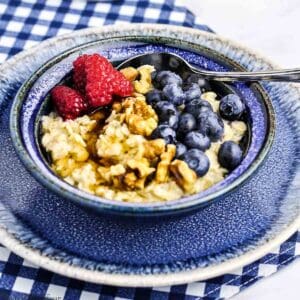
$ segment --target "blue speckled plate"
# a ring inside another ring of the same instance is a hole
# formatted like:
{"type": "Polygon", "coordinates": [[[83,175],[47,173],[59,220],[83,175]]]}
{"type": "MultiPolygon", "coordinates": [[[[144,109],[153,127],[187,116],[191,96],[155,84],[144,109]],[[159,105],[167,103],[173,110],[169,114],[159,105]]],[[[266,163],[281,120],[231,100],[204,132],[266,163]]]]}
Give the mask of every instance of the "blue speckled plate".
{"type": "Polygon", "coordinates": [[[0,66],[0,99],[1,111],[0,150],[1,160],[0,193],[1,197],[0,216],[0,238],[2,243],[13,251],[36,264],[55,272],[89,281],[124,286],[152,286],[183,283],[217,276],[259,258],[291,235],[300,225],[299,182],[299,105],[300,95],[298,89],[288,84],[269,83],[264,86],[273,102],[277,117],[277,129],[275,139],[269,156],[265,163],[251,179],[240,189],[229,196],[196,213],[181,218],[142,223],[137,220],[129,223],[122,220],[100,217],[50,193],[38,184],[25,170],[16,157],[9,137],[8,118],[10,102],[20,84],[45,61],[62,51],[77,45],[96,40],[127,35],[151,36],[158,36],[178,39],[182,45],[189,43],[189,48],[194,49],[199,44],[216,50],[251,70],[267,69],[273,67],[269,62],[257,55],[229,41],[214,35],[191,29],[177,27],[144,24],[126,26],[121,29],[114,27],[82,30],[66,36],[52,39],[41,44],[37,49],[27,50],[0,66]]]}

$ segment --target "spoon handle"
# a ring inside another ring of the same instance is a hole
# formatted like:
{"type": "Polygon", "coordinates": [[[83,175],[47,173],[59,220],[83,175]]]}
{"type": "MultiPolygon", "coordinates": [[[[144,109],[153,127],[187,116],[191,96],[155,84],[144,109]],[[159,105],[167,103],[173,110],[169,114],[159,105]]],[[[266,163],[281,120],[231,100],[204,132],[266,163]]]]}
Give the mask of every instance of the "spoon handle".
{"type": "Polygon", "coordinates": [[[292,82],[300,82],[300,69],[288,69],[268,71],[250,72],[221,72],[202,70],[192,67],[193,71],[198,74],[204,76],[209,79],[219,81],[228,81],[226,82],[235,81],[271,81],[292,82]]]}

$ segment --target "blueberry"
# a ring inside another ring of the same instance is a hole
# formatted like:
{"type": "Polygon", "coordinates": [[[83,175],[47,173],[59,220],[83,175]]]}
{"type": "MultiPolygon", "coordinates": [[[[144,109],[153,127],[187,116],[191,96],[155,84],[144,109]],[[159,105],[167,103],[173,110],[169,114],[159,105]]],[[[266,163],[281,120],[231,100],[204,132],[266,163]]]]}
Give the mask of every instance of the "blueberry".
{"type": "Polygon", "coordinates": [[[196,117],[197,118],[200,113],[204,111],[210,110],[211,111],[213,110],[211,104],[207,101],[199,99],[193,99],[185,105],[185,107],[184,111],[194,115],[194,117],[196,117]]]}
{"type": "Polygon", "coordinates": [[[162,124],[167,125],[172,128],[176,130],[178,127],[179,118],[179,114],[177,113],[173,115],[169,115],[168,117],[164,117],[160,118],[159,123],[162,124]]]}
{"type": "Polygon", "coordinates": [[[239,145],[232,141],[225,141],[221,146],[218,153],[218,160],[221,166],[229,170],[232,170],[238,166],[242,160],[243,153],[239,145]]]}
{"type": "Polygon", "coordinates": [[[180,66],[181,62],[179,61],[178,60],[178,59],[174,57],[170,57],[169,61],[168,66],[170,70],[177,70],[180,66]]]}
{"type": "Polygon", "coordinates": [[[183,154],[187,151],[187,147],[183,144],[179,142],[176,145],[176,158],[179,158],[183,156],[183,154]]]}
{"type": "Polygon", "coordinates": [[[161,86],[159,87],[164,87],[167,85],[171,84],[182,85],[182,80],[180,76],[173,72],[169,71],[162,71],[158,72],[155,78],[155,81],[161,86]]]}
{"type": "Polygon", "coordinates": [[[210,109],[212,112],[213,110],[212,105],[207,101],[202,99],[201,100],[201,107],[206,107],[210,109]]]}
{"type": "Polygon", "coordinates": [[[202,91],[207,91],[211,90],[211,88],[208,80],[205,79],[205,78],[200,75],[194,74],[192,74],[186,78],[185,83],[189,84],[194,83],[195,83],[199,86],[202,91]]]}
{"type": "Polygon", "coordinates": [[[205,153],[198,149],[191,149],[186,152],[182,155],[183,160],[187,163],[190,168],[195,171],[198,176],[204,176],[207,172],[210,166],[210,162],[208,158],[205,154],[205,153]]]}
{"type": "Polygon", "coordinates": [[[219,111],[220,109],[220,115],[225,119],[233,121],[234,120],[238,120],[241,116],[245,110],[245,106],[244,104],[238,95],[233,94],[229,94],[221,99],[220,102],[219,111]]]}
{"type": "Polygon", "coordinates": [[[158,72],[157,71],[153,71],[151,74],[151,80],[152,82],[156,81],[156,77],[158,72]]]}
{"type": "Polygon", "coordinates": [[[195,83],[198,84],[198,82],[201,77],[199,75],[195,74],[192,74],[188,76],[186,80],[186,83],[189,84],[195,83]]]}
{"type": "Polygon", "coordinates": [[[181,105],[184,103],[185,99],[185,95],[181,87],[174,83],[166,85],[163,89],[163,93],[166,98],[172,103],[177,106],[181,105]]]}
{"type": "MultiPolygon", "coordinates": [[[[211,113],[213,111],[211,105],[210,107],[206,106],[202,106],[199,108],[199,112],[198,116],[203,113],[206,113],[210,111],[211,113]]],[[[210,102],[204,101],[208,103],[210,102]]]]}
{"type": "Polygon", "coordinates": [[[211,141],[215,142],[221,139],[224,133],[224,124],[221,118],[215,113],[211,111],[208,111],[200,113],[197,119],[198,130],[205,135],[207,135],[211,140],[211,141]]]}
{"type": "Polygon", "coordinates": [[[195,83],[191,83],[193,84],[186,85],[184,86],[185,94],[186,101],[188,102],[194,99],[200,98],[201,94],[201,91],[199,85],[195,83]]]}
{"type": "Polygon", "coordinates": [[[211,144],[210,140],[207,136],[200,132],[196,131],[191,131],[185,136],[184,140],[184,144],[190,149],[191,148],[195,148],[204,151],[210,148],[211,144]]]}
{"type": "Polygon", "coordinates": [[[152,132],[151,137],[153,139],[162,138],[165,140],[166,144],[174,144],[176,141],[176,134],[174,130],[170,127],[167,125],[158,125],[158,127],[152,132]]]}
{"type": "Polygon", "coordinates": [[[163,95],[162,91],[156,90],[158,89],[154,89],[152,90],[146,94],[146,99],[148,104],[153,105],[158,102],[163,100],[163,95]]]}
{"type": "Polygon", "coordinates": [[[186,113],[182,113],[179,118],[177,133],[180,135],[183,135],[195,129],[196,127],[196,120],[192,114],[186,113]]]}
{"type": "Polygon", "coordinates": [[[169,116],[178,114],[178,112],[175,106],[171,103],[167,101],[158,101],[154,106],[154,108],[160,120],[163,121],[168,120],[169,116]]]}
{"type": "Polygon", "coordinates": [[[204,92],[211,91],[212,89],[208,81],[205,79],[201,77],[198,81],[198,84],[202,92],[204,92]]]}

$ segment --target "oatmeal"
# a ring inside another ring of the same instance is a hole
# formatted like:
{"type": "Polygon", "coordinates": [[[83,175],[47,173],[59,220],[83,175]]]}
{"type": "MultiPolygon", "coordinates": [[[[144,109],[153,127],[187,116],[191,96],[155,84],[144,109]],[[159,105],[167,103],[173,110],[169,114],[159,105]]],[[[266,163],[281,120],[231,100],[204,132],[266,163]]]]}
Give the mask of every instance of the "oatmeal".
{"type": "MultiPolygon", "coordinates": [[[[97,84],[93,81],[89,83],[88,68],[83,75],[79,70],[74,70],[74,85],[78,84],[77,91],[65,90],[62,99],[54,92],[54,106],[61,105],[59,109],[42,118],[42,145],[51,157],[51,166],[54,172],[68,183],[84,191],[103,197],[120,201],[141,202],[168,201],[202,191],[221,181],[241,160],[242,154],[239,145],[247,130],[246,124],[241,120],[242,110],[230,110],[233,100],[235,107],[238,100],[232,98],[220,100],[213,91],[201,91],[199,84],[192,82],[185,88],[179,76],[169,71],[156,72],[152,66],[146,65],[136,68],[129,67],[111,75],[114,81],[111,88],[104,91],[92,90],[97,84]],[[94,113],[86,113],[88,107],[95,107],[104,107],[94,113]],[[86,86],[79,80],[82,75],[86,86]],[[73,107],[79,107],[83,111],[74,110],[73,107]],[[120,80],[118,87],[116,80],[120,80]],[[110,107],[103,106],[110,103],[110,107]],[[82,97],[84,92],[87,97],[82,97]],[[124,86],[124,90],[119,88],[124,86]]],[[[80,57],[74,64],[74,68],[83,68],[85,61],[80,57]]],[[[104,79],[99,74],[98,83],[98,89],[104,79]]],[[[106,72],[111,72],[110,66],[106,65],[106,72]]],[[[98,58],[99,65],[103,59],[98,58]]]]}

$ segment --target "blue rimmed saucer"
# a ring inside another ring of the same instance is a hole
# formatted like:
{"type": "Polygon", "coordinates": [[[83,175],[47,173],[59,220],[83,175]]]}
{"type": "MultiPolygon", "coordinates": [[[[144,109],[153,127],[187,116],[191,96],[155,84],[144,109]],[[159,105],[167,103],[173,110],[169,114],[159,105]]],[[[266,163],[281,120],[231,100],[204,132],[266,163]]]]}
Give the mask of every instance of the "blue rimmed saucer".
{"type": "Polygon", "coordinates": [[[194,214],[175,220],[161,220],[156,223],[138,223],[131,225],[122,221],[102,218],[48,192],[33,180],[21,165],[13,151],[7,126],[10,101],[21,83],[44,62],[59,52],[86,42],[125,35],[144,35],[146,40],[148,35],[171,37],[212,48],[243,65],[247,70],[269,69],[273,66],[262,58],[232,43],[217,36],[190,29],[169,26],[149,25],[132,25],[123,28],[109,27],[101,29],[88,29],[44,42],[38,49],[29,50],[20,54],[0,67],[0,74],[3,84],[0,89],[2,105],[1,126],[1,163],[0,190],[2,203],[0,215],[0,236],[2,243],[18,254],[52,271],[93,282],[127,286],[146,286],[163,285],[187,282],[213,277],[255,260],[283,241],[297,229],[300,222],[299,201],[297,197],[299,193],[299,115],[296,109],[299,105],[299,92],[295,87],[285,84],[264,84],[277,114],[277,129],[274,142],[268,158],[257,174],[238,191],[202,210],[194,214]]]}

